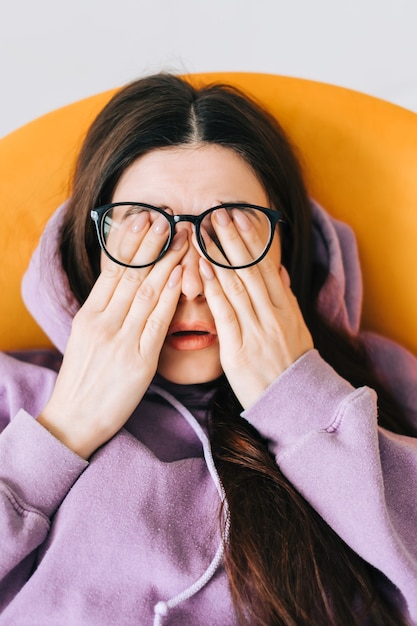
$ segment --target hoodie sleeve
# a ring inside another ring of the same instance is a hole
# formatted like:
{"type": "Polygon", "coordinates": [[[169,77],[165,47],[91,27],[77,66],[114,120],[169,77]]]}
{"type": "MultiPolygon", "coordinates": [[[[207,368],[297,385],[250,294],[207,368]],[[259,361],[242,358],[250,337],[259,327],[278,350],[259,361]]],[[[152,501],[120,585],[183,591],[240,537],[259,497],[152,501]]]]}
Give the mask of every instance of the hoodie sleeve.
{"type": "Polygon", "coordinates": [[[56,374],[42,368],[18,362],[5,355],[0,355],[0,370],[2,382],[0,392],[0,416],[3,430],[0,436],[0,611],[26,582],[33,568],[37,549],[46,539],[50,526],[50,518],[88,463],[76,455],[55,438],[34,419],[24,408],[31,407],[35,416],[48,396],[56,374]],[[21,408],[15,410],[19,402],[21,408]],[[16,413],[16,417],[8,421],[16,413]]]}
{"type": "Polygon", "coordinates": [[[366,387],[355,389],[335,372],[319,355],[316,350],[311,350],[297,361],[272,384],[255,404],[242,414],[270,443],[270,447],[282,472],[338,535],[360,556],[382,572],[401,592],[407,604],[413,623],[417,623],[417,439],[393,434],[379,427],[377,421],[377,399],[374,391],[366,387]]]}

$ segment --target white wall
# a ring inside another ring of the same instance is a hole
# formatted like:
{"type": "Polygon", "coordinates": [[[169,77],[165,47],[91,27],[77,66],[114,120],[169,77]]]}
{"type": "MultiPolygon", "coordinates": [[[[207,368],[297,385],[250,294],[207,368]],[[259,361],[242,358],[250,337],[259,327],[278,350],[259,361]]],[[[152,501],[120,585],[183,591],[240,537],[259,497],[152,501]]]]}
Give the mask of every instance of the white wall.
{"type": "Polygon", "coordinates": [[[228,70],[268,72],[302,77],[338,84],[372,94],[417,111],[417,0],[256,0],[128,0],[72,0],[66,3],[55,0],[0,0],[0,136],[52,109],[105,89],[118,86],[143,74],[164,69],[183,72],[228,70]]]}

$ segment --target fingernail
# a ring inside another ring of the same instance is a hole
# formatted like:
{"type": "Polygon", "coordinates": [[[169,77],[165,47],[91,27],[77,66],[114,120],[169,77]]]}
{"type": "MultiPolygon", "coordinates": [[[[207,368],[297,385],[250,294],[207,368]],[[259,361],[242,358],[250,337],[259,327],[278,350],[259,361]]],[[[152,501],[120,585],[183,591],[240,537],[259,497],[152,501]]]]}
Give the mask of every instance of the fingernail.
{"type": "Polygon", "coordinates": [[[238,211],[233,212],[233,219],[234,221],[237,225],[240,230],[244,231],[248,231],[252,228],[252,224],[249,218],[244,213],[238,210],[238,211]]]}
{"type": "Polygon", "coordinates": [[[215,275],[211,265],[209,263],[206,259],[200,258],[199,263],[199,265],[201,273],[205,279],[210,280],[214,279],[215,275]]]}
{"type": "Polygon", "coordinates": [[[157,234],[164,234],[168,231],[169,227],[169,224],[166,218],[162,216],[159,216],[156,220],[153,225],[153,231],[157,234]]]}
{"type": "Polygon", "coordinates": [[[231,221],[227,212],[225,209],[218,209],[215,213],[215,218],[217,223],[221,226],[227,226],[230,222],[231,221]]]}
{"type": "Polygon", "coordinates": [[[134,233],[141,231],[149,221],[149,217],[147,213],[146,212],[142,212],[142,213],[136,216],[132,222],[131,229],[134,233]]]}
{"type": "Polygon", "coordinates": [[[176,266],[173,271],[172,271],[168,281],[168,287],[171,288],[175,288],[180,282],[182,273],[182,269],[181,266],[176,266]]]}
{"type": "Polygon", "coordinates": [[[179,231],[181,232],[176,233],[173,239],[171,246],[174,250],[180,250],[183,246],[188,235],[187,236],[187,231],[183,230],[179,231]]]}

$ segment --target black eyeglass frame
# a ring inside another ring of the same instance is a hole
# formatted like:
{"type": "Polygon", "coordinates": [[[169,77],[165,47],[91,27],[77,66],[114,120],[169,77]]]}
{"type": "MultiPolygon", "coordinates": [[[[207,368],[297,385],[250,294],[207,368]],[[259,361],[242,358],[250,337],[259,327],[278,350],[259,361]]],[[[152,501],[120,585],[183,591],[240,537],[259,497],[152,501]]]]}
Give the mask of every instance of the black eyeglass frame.
{"type": "Polygon", "coordinates": [[[138,269],[145,268],[153,265],[162,259],[169,249],[175,234],[175,225],[181,222],[189,222],[193,224],[197,241],[201,251],[210,263],[219,267],[233,270],[244,269],[257,264],[265,257],[271,247],[275,232],[275,228],[278,223],[286,223],[281,211],[247,203],[223,203],[217,206],[210,208],[198,215],[187,214],[177,215],[171,215],[161,208],[144,203],[136,202],[118,202],[104,205],[94,209],[90,213],[91,218],[94,222],[100,246],[106,256],[116,263],[122,266],[138,269]],[[260,211],[267,216],[270,224],[270,233],[268,242],[263,252],[256,260],[244,265],[238,266],[225,265],[213,260],[207,253],[205,249],[205,245],[200,230],[200,226],[204,218],[213,211],[223,208],[227,209],[240,208],[255,209],[260,211]],[[122,262],[111,255],[106,247],[103,232],[103,222],[105,213],[113,208],[118,206],[134,206],[155,211],[164,216],[170,224],[170,232],[166,243],[157,258],[151,262],[143,265],[134,265],[122,262]]]}

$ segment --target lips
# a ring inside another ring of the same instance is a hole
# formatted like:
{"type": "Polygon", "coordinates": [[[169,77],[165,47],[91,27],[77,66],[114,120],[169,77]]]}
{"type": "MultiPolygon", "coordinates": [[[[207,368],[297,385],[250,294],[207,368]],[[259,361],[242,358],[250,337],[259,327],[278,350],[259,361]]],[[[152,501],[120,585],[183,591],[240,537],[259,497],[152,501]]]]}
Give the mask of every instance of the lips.
{"type": "Polygon", "coordinates": [[[167,335],[166,344],[170,347],[176,350],[200,350],[208,347],[217,342],[217,334],[214,326],[208,323],[199,321],[197,322],[174,322],[170,327],[167,335]]]}

